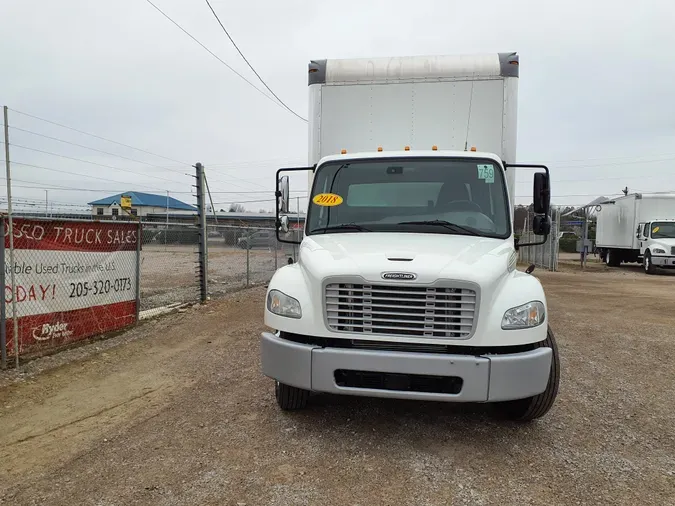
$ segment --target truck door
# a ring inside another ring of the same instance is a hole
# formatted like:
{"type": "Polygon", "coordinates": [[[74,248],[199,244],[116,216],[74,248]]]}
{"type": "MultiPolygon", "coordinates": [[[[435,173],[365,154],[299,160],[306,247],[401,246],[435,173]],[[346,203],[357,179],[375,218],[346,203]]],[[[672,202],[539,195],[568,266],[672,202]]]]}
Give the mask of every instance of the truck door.
{"type": "Polygon", "coordinates": [[[639,243],[640,249],[640,255],[644,255],[645,250],[647,247],[650,227],[650,223],[641,223],[639,227],[638,234],[639,243]]]}

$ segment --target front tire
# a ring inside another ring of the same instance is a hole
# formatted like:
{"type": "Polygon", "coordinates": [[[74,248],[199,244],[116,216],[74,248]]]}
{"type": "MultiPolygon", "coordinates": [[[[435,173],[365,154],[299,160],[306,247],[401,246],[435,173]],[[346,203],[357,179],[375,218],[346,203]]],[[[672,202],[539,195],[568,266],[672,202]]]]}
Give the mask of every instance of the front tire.
{"type": "Polygon", "coordinates": [[[553,333],[549,326],[547,333],[547,338],[543,342],[537,343],[537,347],[548,347],[552,348],[552,360],[548,383],[546,389],[540,394],[528,398],[498,403],[497,408],[504,417],[511,420],[524,422],[528,422],[543,416],[551,409],[558,394],[560,377],[560,362],[557,344],[553,333]]]}
{"type": "Polygon", "coordinates": [[[656,273],[656,268],[653,264],[652,262],[651,253],[648,251],[646,251],[644,257],[643,261],[643,265],[645,270],[645,273],[651,275],[656,273]]]}
{"type": "Polygon", "coordinates": [[[287,411],[291,411],[304,409],[308,403],[310,391],[291,386],[275,381],[275,396],[278,404],[281,409],[287,411]]]}

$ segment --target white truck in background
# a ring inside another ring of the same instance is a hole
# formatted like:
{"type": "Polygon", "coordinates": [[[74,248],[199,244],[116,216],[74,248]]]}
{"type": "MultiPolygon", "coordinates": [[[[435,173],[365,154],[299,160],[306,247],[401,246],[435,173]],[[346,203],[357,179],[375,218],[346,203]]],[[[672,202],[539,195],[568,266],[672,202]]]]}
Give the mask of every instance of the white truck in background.
{"type": "Polygon", "coordinates": [[[630,263],[641,263],[648,274],[655,274],[658,268],[675,268],[675,194],[643,193],[636,193],[609,200],[597,206],[596,248],[601,258],[608,266],[617,267],[623,262],[630,263]]]}
{"type": "MultiPolygon", "coordinates": [[[[262,372],[274,380],[277,403],[284,410],[304,408],[312,392],[434,401],[491,403],[510,419],[530,420],[543,416],[555,402],[559,381],[559,352],[549,324],[545,293],[537,278],[516,269],[518,243],[514,236],[515,166],[516,152],[516,124],[519,60],[516,53],[501,54],[312,61],[309,66],[309,167],[281,169],[277,172],[278,239],[288,241],[289,174],[309,170],[309,205],[297,262],[278,269],[268,285],[264,321],[271,330],[261,335],[262,372]]],[[[550,183],[548,167],[527,165],[542,170],[534,174],[534,231],[545,241],[550,229],[550,183]]]]}

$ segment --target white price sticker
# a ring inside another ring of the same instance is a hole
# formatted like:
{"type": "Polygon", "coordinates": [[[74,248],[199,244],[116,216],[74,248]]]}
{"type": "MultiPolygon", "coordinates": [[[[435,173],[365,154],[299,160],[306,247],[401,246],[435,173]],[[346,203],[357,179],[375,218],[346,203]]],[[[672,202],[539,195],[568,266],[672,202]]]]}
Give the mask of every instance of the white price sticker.
{"type": "Polygon", "coordinates": [[[494,172],[495,174],[494,166],[490,164],[484,165],[477,165],[478,174],[478,178],[485,181],[486,183],[490,184],[494,183],[494,172]]]}

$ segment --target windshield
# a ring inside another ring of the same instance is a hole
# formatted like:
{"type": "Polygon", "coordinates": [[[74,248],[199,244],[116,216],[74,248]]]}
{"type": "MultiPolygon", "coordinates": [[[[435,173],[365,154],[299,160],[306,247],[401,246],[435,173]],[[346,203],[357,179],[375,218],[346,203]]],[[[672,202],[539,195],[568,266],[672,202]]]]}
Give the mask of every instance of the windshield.
{"type": "Polygon", "coordinates": [[[655,239],[671,238],[675,238],[675,222],[654,222],[651,226],[652,238],[655,239]]]}
{"type": "Polygon", "coordinates": [[[308,218],[307,234],[334,233],[389,232],[414,232],[481,235],[486,237],[505,238],[510,236],[510,216],[503,172],[500,165],[489,159],[467,158],[401,158],[397,159],[357,160],[345,163],[329,162],[319,167],[315,176],[308,218]]]}

